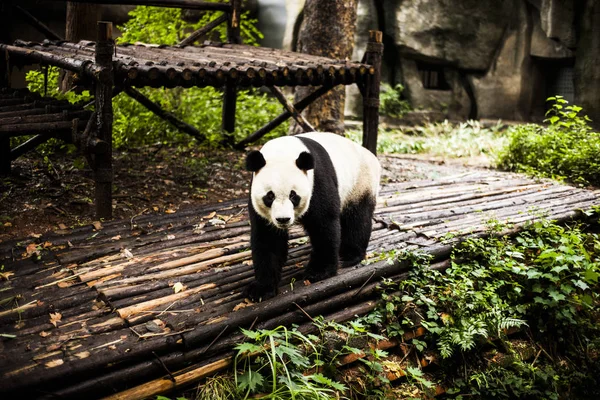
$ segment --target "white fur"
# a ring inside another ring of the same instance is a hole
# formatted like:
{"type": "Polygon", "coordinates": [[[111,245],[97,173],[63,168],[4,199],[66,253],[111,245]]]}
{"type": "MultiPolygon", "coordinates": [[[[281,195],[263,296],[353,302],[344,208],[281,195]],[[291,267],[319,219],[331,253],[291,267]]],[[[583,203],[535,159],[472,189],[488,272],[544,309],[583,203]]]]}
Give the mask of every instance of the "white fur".
{"type": "Polygon", "coordinates": [[[339,187],[339,193],[342,209],[350,200],[356,200],[365,193],[370,193],[375,197],[378,195],[381,171],[380,164],[375,155],[363,147],[348,139],[336,134],[321,132],[311,132],[298,135],[315,141],[325,148],[331,159],[336,173],[339,187]]]}
{"type": "MultiPolygon", "coordinates": [[[[301,140],[293,136],[286,136],[269,141],[260,150],[266,161],[266,165],[254,174],[251,190],[251,201],[256,212],[276,226],[283,229],[292,224],[306,212],[310,204],[312,193],[314,174],[314,170],[302,171],[295,165],[299,154],[308,150],[301,140]],[[292,189],[302,198],[300,204],[295,210],[288,196],[292,189]],[[275,200],[270,208],[265,206],[263,198],[270,190],[275,194],[275,200]],[[276,218],[290,218],[290,222],[286,224],[279,223],[276,218]]],[[[299,135],[313,140],[320,144],[327,152],[333,164],[337,177],[342,210],[350,200],[355,200],[368,193],[374,197],[378,194],[380,175],[380,165],[376,157],[366,149],[346,138],[330,133],[311,132],[299,135]]]]}

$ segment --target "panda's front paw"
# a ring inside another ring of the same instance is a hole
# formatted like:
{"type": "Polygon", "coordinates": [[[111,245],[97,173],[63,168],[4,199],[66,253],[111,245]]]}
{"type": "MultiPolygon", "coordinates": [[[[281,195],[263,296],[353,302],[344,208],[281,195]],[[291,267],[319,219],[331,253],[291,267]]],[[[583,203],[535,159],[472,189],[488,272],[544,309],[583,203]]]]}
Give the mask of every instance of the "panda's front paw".
{"type": "Polygon", "coordinates": [[[266,300],[276,296],[277,294],[277,289],[266,285],[264,285],[255,280],[250,283],[244,290],[243,295],[249,299],[254,302],[258,302],[266,300]]]}

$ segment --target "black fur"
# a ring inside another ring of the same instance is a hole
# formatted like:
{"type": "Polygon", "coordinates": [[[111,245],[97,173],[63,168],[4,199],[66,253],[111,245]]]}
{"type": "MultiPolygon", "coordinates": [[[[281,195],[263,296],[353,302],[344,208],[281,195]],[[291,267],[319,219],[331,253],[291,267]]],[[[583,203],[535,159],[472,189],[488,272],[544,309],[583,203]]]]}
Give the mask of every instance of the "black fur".
{"type": "Polygon", "coordinates": [[[246,288],[245,295],[255,301],[264,300],[273,297],[277,294],[277,289],[281,276],[281,271],[287,260],[288,250],[288,234],[287,230],[278,229],[256,213],[250,199],[248,206],[251,225],[251,245],[254,270],[256,279],[246,288]]]}
{"type": "MultiPolygon", "coordinates": [[[[366,195],[355,203],[350,204],[341,212],[337,178],[333,164],[326,150],[314,140],[302,137],[298,137],[311,153],[302,152],[296,163],[300,168],[309,166],[307,157],[301,154],[309,154],[314,170],[314,181],[309,208],[299,221],[308,233],[312,247],[311,258],[305,268],[305,278],[313,282],[336,275],[341,256],[343,266],[355,265],[364,258],[371,232],[372,216],[376,200],[370,195],[366,195]]],[[[251,248],[256,280],[247,288],[246,295],[255,301],[267,299],[276,295],[282,268],[287,260],[288,246],[288,234],[286,230],[278,229],[255,212],[250,199],[249,208],[251,224],[251,248]]]]}
{"type": "Polygon", "coordinates": [[[264,157],[260,151],[253,150],[249,152],[246,158],[246,170],[253,172],[257,172],[266,165],[266,161],[265,161],[264,157]]]}
{"type": "Polygon", "coordinates": [[[314,140],[302,137],[298,137],[309,150],[314,160],[314,180],[312,194],[309,209],[300,219],[310,238],[312,249],[310,259],[305,268],[305,278],[313,282],[336,275],[339,262],[339,249],[341,241],[340,210],[340,200],[338,192],[338,182],[334,167],[328,153],[323,147],[314,140]]]}
{"type": "Polygon", "coordinates": [[[297,167],[302,170],[307,171],[313,169],[315,163],[313,157],[310,153],[304,152],[302,152],[297,159],[296,162],[297,167]]]}
{"type": "Polygon", "coordinates": [[[341,225],[342,237],[340,251],[341,267],[343,268],[355,265],[362,261],[365,257],[372,229],[372,217],[376,204],[376,200],[373,194],[366,194],[357,202],[352,202],[346,205],[341,215],[341,225]]]}

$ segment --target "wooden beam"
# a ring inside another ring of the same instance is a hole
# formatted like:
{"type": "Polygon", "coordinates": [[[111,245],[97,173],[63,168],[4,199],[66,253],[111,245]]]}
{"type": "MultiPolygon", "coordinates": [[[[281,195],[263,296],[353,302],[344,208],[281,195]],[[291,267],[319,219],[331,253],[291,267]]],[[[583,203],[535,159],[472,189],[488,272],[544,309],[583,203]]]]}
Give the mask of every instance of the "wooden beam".
{"type": "Polygon", "coordinates": [[[225,12],[222,15],[210,22],[208,24],[192,33],[186,38],[179,43],[180,46],[184,46],[191,45],[197,40],[215,28],[222,23],[228,20],[228,16],[225,12]]]}
{"type": "Polygon", "coordinates": [[[374,68],[374,73],[367,76],[363,98],[363,146],[375,154],[377,150],[377,141],[379,117],[379,101],[381,74],[381,68],[383,49],[382,36],[382,32],[371,30],[369,33],[369,41],[367,44],[367,49],[364,57],[366,62],[374,68]]]}
{"type": "Polygon", "coordinates": [[[137,101],[149,110],[159,117],[172,124],[178,129],[196,138],[197,140],[202,141],[206,140],[206,137],[196,128],[180,120],[173,114],[162,109],[159,105],[155,103],[133,87],[125,87],[124,91],[129,96],[137,101]]]}
{"type": "MultiPolygon", "coordinates": [[[[235,145],[234,147],[238,149],[243,149],[245,146],[258,140],[274,129],[293,115],[287,110],[286,110],[271,121],[260,128],[255,132],[235,145]]],[[[298,112],[300,112],[317,99],[331,90],[335,86],[322,86],[295,104],[294,107],[298,112]]]]}
{"type": "Polygon", "coordinates": [[[302,128],[306,132],[310,132],[315,131],[315,128],[311,125],[285,96],[281,90],[277,86],[273,86],[269,88],[274,95],[278,100],[298,123],[302,128]]]}
{"type": "Polygon", "coordinates": [[[54,136],[48,135],[41,135],[39,134],[29,139],[25,142],[19,145],[10,151],[10,156],[9,160],[14,160],[27,152],[32,150],[38,146],[44,143],[54,136]]]}

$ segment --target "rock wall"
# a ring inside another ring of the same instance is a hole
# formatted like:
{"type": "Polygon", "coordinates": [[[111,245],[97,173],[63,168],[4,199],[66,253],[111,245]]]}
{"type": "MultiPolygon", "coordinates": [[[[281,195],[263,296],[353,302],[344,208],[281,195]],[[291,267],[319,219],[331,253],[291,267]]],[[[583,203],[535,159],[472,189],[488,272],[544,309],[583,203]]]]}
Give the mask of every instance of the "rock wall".
{"type": "MultiPolygon", "coordinates": [[[[595,121],[600,121],[600,0],[464,0],[459,2],[452,0],[360,0],[359,5],[358,26],[354,59],[360,59],[368,29],[376,27],[384,32],[385,47],[383,77],[390,84],[402,83],[405,87],[405,95],[414,109],[433,110],[450,119],[478,118],[497,118],[509,120],[542,120],[547,106],[545,98],[559,93],[571,101],[584,107],[585,112],[595,121]],[[443,81],[443,85],[432,87],[426,83],[430,74],[438,74],[437,81],[443,81]]],[[[348,89],[347,115],[360,116],[360,97],[353,89],[348,89]]]]}

